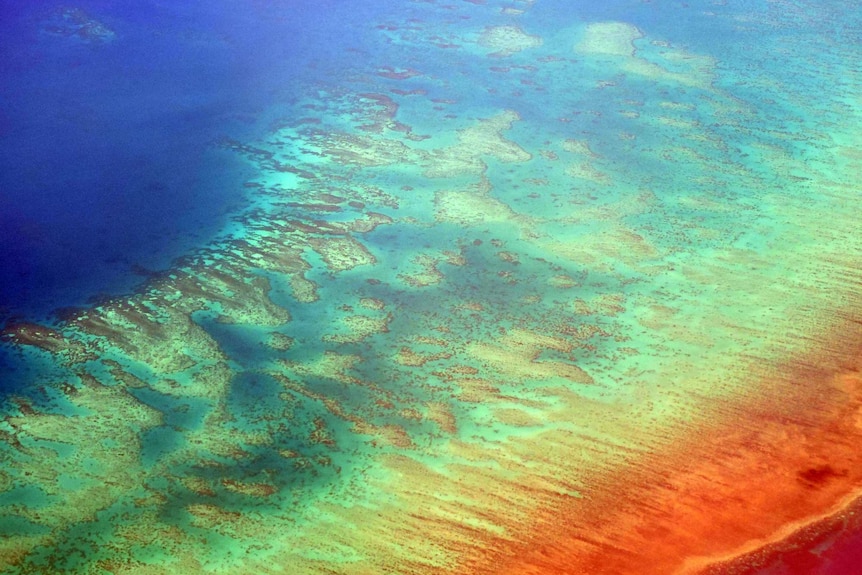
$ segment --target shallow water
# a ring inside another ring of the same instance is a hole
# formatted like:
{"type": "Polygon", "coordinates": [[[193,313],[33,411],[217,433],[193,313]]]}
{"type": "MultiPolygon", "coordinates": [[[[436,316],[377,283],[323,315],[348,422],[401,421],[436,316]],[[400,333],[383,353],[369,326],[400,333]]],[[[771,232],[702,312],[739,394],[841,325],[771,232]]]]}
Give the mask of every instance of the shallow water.
{"type": "Polygon", "coordinates": [[[806,542],[826,535],[853,505],[862,481],[857,420],[862,403],[858,204],[860,97],[858,19],[847,2],[723,2],[708,6],[619,2],[573,7],[567,2],[319,3],[307,8],[275,2],[147,4],[132,9],[96,2],[58,9],[18,5],[2,42],[16,47],[4,69],[3,160],[3,299],[7,320],[0,363],[3,391],[0,564],[10,573],[698,573],[745,573],[793,566],[806,542]]]}

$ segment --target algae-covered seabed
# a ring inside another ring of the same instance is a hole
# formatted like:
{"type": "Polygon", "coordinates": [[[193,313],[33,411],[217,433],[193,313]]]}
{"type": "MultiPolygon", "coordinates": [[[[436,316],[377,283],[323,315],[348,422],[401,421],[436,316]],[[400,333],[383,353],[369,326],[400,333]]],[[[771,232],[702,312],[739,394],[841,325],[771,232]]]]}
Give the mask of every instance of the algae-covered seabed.
{"type": "Polygon", "coordinates": [[[405,2],[383,20],[354,23],[369,43],[356,51],[353,74],[306,87],[262,141],[223,141],[258,170],[243,191],[250,203],[223,239],[202,248],[131,296],[66,313],[55,325],[9,324],[3,337],[33,365],[33,389],[5,402],[1,424],[0,565],[3,573],[346,573],[738,573],[755,568],[830,525],[849,521],[862,481],[862,420],[859,177],[862,173],[859,14],[850,1],[713,2],[650,9],[638,4],[636,25],[621,7],[593,13],[556,2],[474,0],[444,4],[405,2]]]}

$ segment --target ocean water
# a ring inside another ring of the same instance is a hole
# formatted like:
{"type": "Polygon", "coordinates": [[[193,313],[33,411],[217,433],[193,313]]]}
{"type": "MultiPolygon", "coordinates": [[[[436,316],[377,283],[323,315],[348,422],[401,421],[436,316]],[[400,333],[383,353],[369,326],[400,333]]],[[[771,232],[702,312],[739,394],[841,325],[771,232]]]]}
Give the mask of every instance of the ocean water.
{"type": "Polygon", "coordinates": [[[0,570],[4,573],[345,573],[723,573],[848,572],[859,530],[852,518],[862,486],[859,274],[862,89],[859,16],[847,0],[681,2],[486,0],[309,3],[251,0],[236,2],[0,4],[0,247],[0,570]]]}
{"type": "Polygon", "coordinates": [[[30,2],[5,2],[3,22],[2,176],[3,204],[0,308],[7,315],[47,316],[56,308],[86,304],[93,296],[127,294],[141,283],[143,274],[167,269],[173,260],[215,239],[246,200],[239,191],[251,172],[235,155],[224,152],[220,140],[263,138],[279,109],[296,97],[295,86],[314,64],[323,60],[321,75],[345,65],[345,58],[328,58],[325,49],[309,55],[310,46],[324,42],[338,30],[338,2],[319,7],[329,15],[325,20],[313,11],[263,3],[233,7],[195,3],[170,4],[147,2],[130,6],[109,2],[35,6],[30,2]]]}

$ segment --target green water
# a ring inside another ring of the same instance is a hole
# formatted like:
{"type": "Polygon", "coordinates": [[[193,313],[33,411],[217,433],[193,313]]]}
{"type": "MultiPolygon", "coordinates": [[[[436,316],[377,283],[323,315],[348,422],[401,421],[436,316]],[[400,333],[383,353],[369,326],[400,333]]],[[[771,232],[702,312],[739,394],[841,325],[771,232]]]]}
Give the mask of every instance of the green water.
{"type": "MultiPolygon", "coordinates": [[[[269,556],[294,557],[304,566],[383,561],[365,546],[319,536],[347,509],[399,500],[379,486],[388,479],[381,457],[403,453],[433,469],[446,470],[452,441],[505,446],[548,429],[579,433],[620,450],[647,452],[667,441],[666,429],[697,420],[705,405],[757,392],[743,387],[747,375],[808,347],[806,338],[853,296],[845,279],[862,246],[857,228],[860,100],[858,21],[847,3],[768,3],[761,11],[733,1],[705,8],[614,3],[591,10],[546,2],[443,6],[410,3],[393,9],[388,21],[365,25],[368,44],[351,75],[306,86],[285,119],[265,139],[233,147],[256,175],[226,240],[206,246],[134,296],[91,309],[88,320],[65,324],[64,339],[83,343],[93,356],[85,361],[28,347],[41,386],[53,390],[31,410],[11,397],[3,424],[0,512],[6,517],[0,547],[9,572],[111,573],[111,566],[225,573],[261,565],[269,556]],[[637,436],[609,435],[601,421],[556,419],[559,388],[643,427],[637,436]],[[510,32],[505,42],[512,54],[496,58],[480,34],[488,26],[506,26],[543,40],[520,51],[510,32]],[[392,119],[366,93],[386,94],[399,108],[392,119]],[[386,79],[384,66],[418,70],[411,79],[386,79]]],[[[579,457],[600,467],[624,460],[604,446],[579,457]]],[[[427,563],[450,561],[442,550],[427,563]]]]}

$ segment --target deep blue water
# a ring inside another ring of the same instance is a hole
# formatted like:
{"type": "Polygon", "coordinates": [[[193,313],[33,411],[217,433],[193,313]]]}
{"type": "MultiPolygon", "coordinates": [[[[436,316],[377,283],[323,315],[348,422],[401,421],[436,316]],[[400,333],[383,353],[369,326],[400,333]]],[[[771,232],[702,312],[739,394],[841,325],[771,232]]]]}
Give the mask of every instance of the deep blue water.
{"type": "Polygon", "coordinates": [[[2,0],[0,4],[0,240],[0,320],[16,314],[39,320],[56,308],[83,304],[96,295],[126,293],[142,281],[141,272],[166,268],[173,259],[212,239],[242,203],[242,183],[249,175],[241,159],[214,144],[220,138],[248,139],[264,132],[279,106],[288,106],[301,76],[315,71],[315,57],[325,57],[328,66],[338,66],[337,55],[326,53],[326,38],[347,32],[338,26],[344,2],[314,3],[315,13],[286,2],[84,2],[57,4],[2,0]],[[97,22],[113,32],[113,37],[82,36],[83,22],[97,22]]]}

